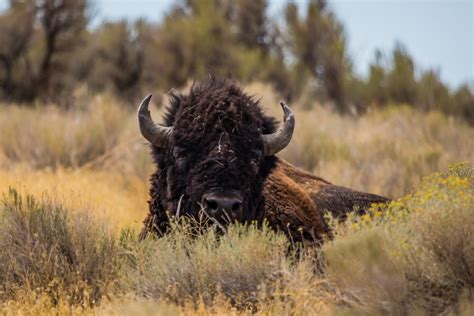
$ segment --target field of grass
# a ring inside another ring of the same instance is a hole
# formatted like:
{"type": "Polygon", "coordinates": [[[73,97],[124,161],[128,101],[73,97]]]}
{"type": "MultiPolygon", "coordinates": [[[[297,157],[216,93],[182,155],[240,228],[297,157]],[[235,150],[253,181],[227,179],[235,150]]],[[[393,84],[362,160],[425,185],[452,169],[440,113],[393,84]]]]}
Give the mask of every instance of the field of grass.
{"type": "MultiPolygon", "coordinates": [[[[168,237],[139,243],[136,236],[147,211],[148,176],[153,169],[146,144],[137,131],[134,105],[124,104],[108,95],[94,96],[79,93],[68,110],[51,106],[25,107],[18,105],[0,104],[0,193],[3,197],[0,207],[0,310],[5,314],[71,313],[76,314],[246,314],[257,312],[264,314],[373,314],[440,313],[473,315],[474,306],[474,128],[439,113],[419,113],[405,105],[370,111],[359,118],[338,115],[325,107],[294,104],[297,124],[294,140],[281,155],[291,162],[334,183],[389,196],[397,200],[387,207],[374,207],[370,215],[334,224],[335,238],[324,245],[317,258],[312,254],[287,254],[288,243],[282,235],[252,227],[235,227],[219,241],[212,230],[197,238],[190,238],[185,223],[176,226],[168,237]]],[[[253,84],[245,89],[260,98],[267,111],[280,118],[277,95],[265,85],[253,84]]],[[[154,108],[152,115],[158,120],[162,108],[154,108]]]]}

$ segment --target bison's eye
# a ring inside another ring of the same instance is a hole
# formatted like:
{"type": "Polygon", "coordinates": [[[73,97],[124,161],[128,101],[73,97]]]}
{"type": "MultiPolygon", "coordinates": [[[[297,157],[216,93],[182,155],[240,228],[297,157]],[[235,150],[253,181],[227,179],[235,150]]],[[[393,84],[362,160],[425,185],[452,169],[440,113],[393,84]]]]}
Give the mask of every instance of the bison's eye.
{"type": "Polygon", "coordinates": [[[254,154],[252,158],[250,159],[250,163],[252,168],[255,174],[256,173],[257,173],[259,168],[260,160],[261,160],[262,152],[259,150],[254,150],[253,153],[254,154]]]}
{"type": "Polygon", "coordinates": [[[253,150],[253,158],[252,156],[251,162],[254,162],[258,164],[260,161],[262,157],[262,151],[257,149],[255,150],[253,150]]]}
{"type": "Polygon", "coordinates": [[[254,174],[258,173],[259,167],[259,159],[253,158],[250,161],[250,165],[252,170],[254,174]]]}
{"type": "Polygon", "coordinates": [[[260,161],[260,159],[258,158],[252,158],[250,161],[251,165],[252,164],[258,165],[260,161]]]}
{"type": "Polygon", "coordinates": [[[186,154],[185,152],[182,152],[174,154],[175,159],[179,160],[182,159],[186,158],[186,154]]]}
{"type": "Polygon", "coordinates": [[[183,148],[177,147],[173,149],[173,157],[175,158],[176,162],[179,166],[184,166],[185,163],[187,159],[187,150],[186,152],[183,148]]]}

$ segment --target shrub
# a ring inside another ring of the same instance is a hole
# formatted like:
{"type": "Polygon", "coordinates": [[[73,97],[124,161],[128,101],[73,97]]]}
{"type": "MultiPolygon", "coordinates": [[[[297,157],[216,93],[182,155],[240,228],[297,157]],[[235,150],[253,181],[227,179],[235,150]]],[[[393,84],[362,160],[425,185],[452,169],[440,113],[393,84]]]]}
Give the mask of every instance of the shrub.
{"type": "Polygon", "coordinates": [[[474,233],[474,170],[467,164],[454,165],[446,173],[438,173],[426,178],[418,191],[387,205],[374,205],[368,214],[359,217],[351,216],[343,223],[332,222],[334,237],[321,248],[322,263],[309,252],[300,252],[298,256],[289,250],[289,243],[282,234],[273,232],[266,226],[232,225],[224,236],[212,228],[195,235],[186,222],[175,223],[169,235],[159,239],[151,238],[138,243],[136,231],[123,230],[119,237],[104,223],[78,209],[67,209],[57,201],[44,198],[39,202],[31,196],[24,198],[12,189],[4,198],[0,213],[0,272],[2,311],[27,310],[22,304],[34,306],[37,311],[116,313],[123,309],[144,313],[153,311],[245,314],[257,312],[265,314],[308,314],[333,313],[407,314],[415,312],[470,314],[473,305],[474,233]]]}
{"type": "Polygon", "coordinates": [[[323,247],[327,263],[327,278],[345,294],[339,298],[351,306],[367,311],[378,312],[405,313],[418,309],[438,313],[453,310],[466,293],[472,302],[474,259],[474,175],[472,167],[466,164],[452,166],[447,173],[438,173],[426,178],[418,192],[384,206],[373,207],[369,213],[360,218],[352,217],[346,223],[335,225],[336,239],[323,247]]]}
{"type": "Polygon", "coordinates": [[[23,197],[16,191],[12,189],[4,198],[0,210],[0,278],[1,287],[0,296],[1,301],[12,299],[20,293],[45,293],[54,303],[65,300],[70,303],[82,305],[94,304],[105,295],[109,295],[117,277],[120,266],[118,260],[119,248],[112,231],[85,212],[73,214],[59,203],[45,199],[39,202],[32,196],[23,197]]]}
{"type": "Polygon", "coordinates": [[[234,225],[230,227],[225,235],[220,234],[214,229],[208,229],[197,235],[188,229],[186,222],[174,225],[170,234],[160,239],[150,238],[142,242],[137,241],[137,231],[123,229],[119,238],[105,223],[78,209],[67,209],[58,202],[44,198],[39,202],[32,196],[24,197],[12,189],[4,198],[0,213],[0,280],[1,284],[0,297],[3,312],[28,311],[24,306],[34,307],[36,311],[87,313],[93,310],[106,312],[112,312],[126,305],[142,301],[147,307],[168,310],[183,310],[219,311],[236,309],[244,313],[258,310],[279,313],[290,313],[296,309],[314,313],[322,310],[321,295],[315,295],[320,289],[313,258],[305,256],[297,257],[288,252],[289,243],[283,234],[274,232],[267,227],[234,225]],[[300,302],[306,302],[303,309],[300,302]]]}
{"type": "Polygon", "coordinates": [[[188,227],[188,223],[174,226],[170,234],[157,240],[151,238],[142,243],[129,243],[129,269],[126,275],[134,292],[147,297],[160,298],[180,304],[190,302],[197,305],[200,301],[207,305],[213,305],[215,300],[222,299],[240,307],[254,306],[259,300],[263,288],[270,292],[278,282],[283,282],[288,278],[284,276],[293,272],[290,262],[285,255],[289,245],[284,235],[275,233],[265,226],[260,229],[254,225],[246,226],[236,225],[230,226],[225,236],[220,236],[215,229],[209,229],[195,237],[188,227]]]}

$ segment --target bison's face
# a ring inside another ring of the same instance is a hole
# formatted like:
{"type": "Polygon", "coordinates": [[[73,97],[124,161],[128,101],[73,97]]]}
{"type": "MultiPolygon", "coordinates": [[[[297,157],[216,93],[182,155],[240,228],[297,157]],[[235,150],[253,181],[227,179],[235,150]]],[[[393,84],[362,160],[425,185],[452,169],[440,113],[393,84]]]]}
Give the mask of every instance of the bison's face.
{"type": "Polygon", "coordinates": [[[154,123],[148,110],[148,106],[151,96],[147,96],[141,104],[138,114],[140,129],[144,137],[153,144],[156,160],[160,169],[159,177],[160,197],[166,209],[175,214],[192,216],[196,218],[208,218],[224,223],[236,221],[243,222],[255,219],[258,205],[261,201],[261,192],[267,165],[273,158],[274,154],[284,148],[290,141],[294,127],[294,116],[290,109],[281,103],[284,113],[284,122],[276,132],[268,134],[261,134],[265,129],[264,122],[257,116],[244,111],[247,104],[215,102],[204,100],[197,104],[190,104],[178,108],[173,116],[172,126],[165,127],[154,123]]]}
{"type": "MultiPolygon", "coordinates": [[[[219,136],[205,141],[201,138],[202,143],[192,145],[187,142],[176,141],[166,156],[166,182],[168,198],[172,201],[182,201],[180,206],[184,213],[214,218],[222,222],[251,220],[255,217],[256,204],[261,186],[261,168],[263,159],[262,144],[255,144],[251,142],[235,138],[225,132],[221,132],[219,136]]],[[[172,207],[177,207],[174,202],[172,207]]]]}

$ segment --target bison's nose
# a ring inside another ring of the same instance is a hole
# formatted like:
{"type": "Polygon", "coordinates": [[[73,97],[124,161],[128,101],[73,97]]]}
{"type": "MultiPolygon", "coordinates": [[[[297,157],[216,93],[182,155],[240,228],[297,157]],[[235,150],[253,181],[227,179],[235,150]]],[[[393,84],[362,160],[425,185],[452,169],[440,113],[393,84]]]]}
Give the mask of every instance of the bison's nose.
{"type": "Polygon", "coordinates": [[[209,193],[203,195],[202,203],[205,210],[209,215],[217,219],[221,219],[230,221],[239,220],[242,215],[242,198],[240,194],[234,192],[228,193],[222,192],[217,193],[209,193]]]}

